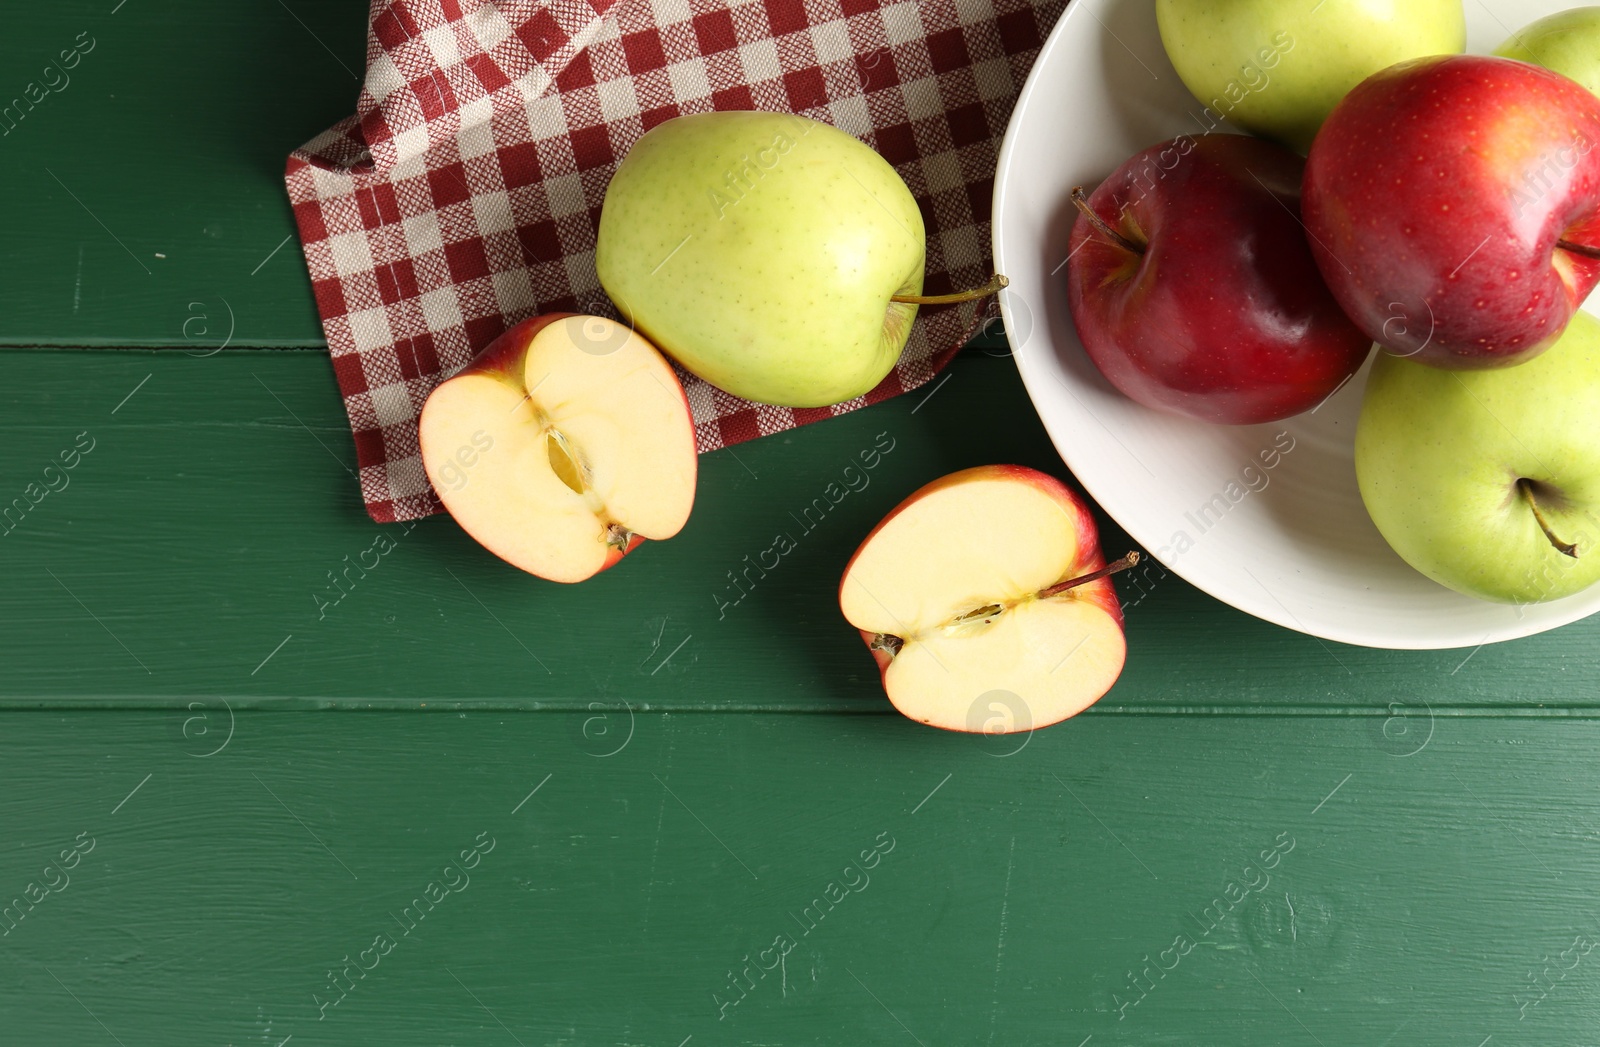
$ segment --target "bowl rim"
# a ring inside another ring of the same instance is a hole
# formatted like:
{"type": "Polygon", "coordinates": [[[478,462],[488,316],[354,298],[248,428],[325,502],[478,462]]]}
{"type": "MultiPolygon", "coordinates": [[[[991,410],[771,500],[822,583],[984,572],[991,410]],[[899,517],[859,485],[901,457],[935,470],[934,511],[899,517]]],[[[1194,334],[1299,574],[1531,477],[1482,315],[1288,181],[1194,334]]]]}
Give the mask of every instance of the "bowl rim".
{"type": "MultiPolygon", "coordinates": [[[[1435,650],[1460,649],[1524,638],[1567,625],[1600,612],[1600,584],[1559,600],[1522,606],[1541,608],[1542,612],[1489,628],[1481,639],[1459,634],[1415,636],[1321,623],[1316,631],[1304,626],[1265,584],[1256,579],[1261,596],[1235,590],[1219,591],[1213,582],[1197,580],[1180,564],[1156,557],[1152,543],[1112,509],[1096,485],[1079,474],[1057,430],[1059,425],[1040,405],[1039,388],[1045,387],[1047,376],[1040,370],[1044,365],[1013,340],[1017,325],[1005,291],[997,296],[1000,314],[1024,388],[1059,457],[1083,491],[1158,563],[1210,597],[1267,622],[1312,637],[1366,648],[1396,650],[1435,650]]],[[[994,187],[991,199],[991,252],[997,271],[1005,271],[1001,260],[1008,256],[1003,218],[1006,213],[1020,125],[1052,58],[1085,4],[1068,5],[1048,34],[1018,92],[997,155],[994,187]]],[[[1479,601],[1491,606],[1513,607],[1518,605],[1479,601]]]]}

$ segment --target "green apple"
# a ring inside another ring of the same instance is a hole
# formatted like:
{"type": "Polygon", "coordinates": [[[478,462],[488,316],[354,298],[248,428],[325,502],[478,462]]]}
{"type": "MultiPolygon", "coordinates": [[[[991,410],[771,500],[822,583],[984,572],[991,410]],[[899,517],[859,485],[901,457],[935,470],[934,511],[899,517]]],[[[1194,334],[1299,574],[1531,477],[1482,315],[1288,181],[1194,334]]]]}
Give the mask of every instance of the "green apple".
{"type": "Polygon", "coordinates": [[[1600,95],[1600,7],[1590,6],[1566,10],[1534,22],[1513,34],[1494,54],[1540,65],[1577,81],[1593,93],[1600,95]]]}
{"type": "Polygon", "coordinates": [[[909,336],[918,305],[894,297],[918,297],[924,276],[925,236],[923,218],[909,189],[890,164],[860,140],[827,125],[791,114],[727,111],[682,116],[662,123],[640,138],[620,164],[605,195],[595,259],[601,285],[638,330],[690,371],[735,396],[795,408],[825,406],[865,394],[890,372],[909,336]]]}
{"type": "Polygon", "coordinates": [[[1184,84],[1207,108],[1212,124],[1225,117],[1240,127],[1306,153],[1318,129],[1337,103],[1355,86],[1370,75],[1400,61],[1430,55],[1462,53],[1466,31],[1463,0],[1156,0],[1159,30],[1165,49],[1184,84]]]}
{"type": "Polygon", "coordinates": [[[1543,354],[1514,367],[1471,371],[1444,370],[1380,353],[1371,371],[1356,432],[1355,461],[1359,488],[1370,516],[1392,548],[1421,573],[1464,594],[1505,602],[1534,603],[1571,595],[1600,580],[1600,354],[1600,319],[1579,311],[1559,340],[1543,354]]]}

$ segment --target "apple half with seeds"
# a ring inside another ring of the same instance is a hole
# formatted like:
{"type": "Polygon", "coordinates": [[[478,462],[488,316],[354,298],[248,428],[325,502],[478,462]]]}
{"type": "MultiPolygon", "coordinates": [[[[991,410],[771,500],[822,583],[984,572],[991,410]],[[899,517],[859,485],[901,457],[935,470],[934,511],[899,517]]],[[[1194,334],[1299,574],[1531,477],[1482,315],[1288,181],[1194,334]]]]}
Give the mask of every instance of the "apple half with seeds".
{"type": "Polygon", "coordinates": [[[447,510],[470,536],[511,565],[552,581],[577,583],[611,566],[646,539],[669,539],[683,527],[692,509],[698,466],[692,417],[685,394],[670,365],[654,346],[624,325],[602,317],[555,313],[532,318],[505,331],[465,368],[432,391],[421,414],[419,437],[425,472],[447,510]]]}
{"type": "Polygon", "coordinates": [[[1138,562],[1137,552],[1108,565],[1101,552],[1096,527],[1085,503],[1061,482],[1029,467],[998,465],[967,469],[936,480],[909,496],[869,534],[844,570],[839,597],[844,617],[858,630],[879,665],[888,699],[908,718],[946,730],[1012,734],[1059,722],[1089,707],[1110,689],[1124,666],[1126,647],[1121,609],[1109,576],[1138,562]]]}

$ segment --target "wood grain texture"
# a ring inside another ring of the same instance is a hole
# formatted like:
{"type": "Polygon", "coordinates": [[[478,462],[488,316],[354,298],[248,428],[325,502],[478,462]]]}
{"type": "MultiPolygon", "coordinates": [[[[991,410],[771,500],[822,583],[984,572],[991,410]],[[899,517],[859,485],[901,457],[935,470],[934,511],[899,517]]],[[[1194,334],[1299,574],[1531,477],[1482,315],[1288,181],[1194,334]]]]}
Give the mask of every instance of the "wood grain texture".
{"type": "Polygon", "coordinates": [[[14,108],[0,123],[0,186],[7,204],[5,233],[0,238],[0,271],[4,271],[0,344],[241,346],[324,345],[281,176],[288,152],[353,111],[363,59],[367,5],[363,0],[265,0],[219,5],[183,0],[159,3],[69,0],[9,10],[0,40],[0,103],[14,108]],[[46,72],[46,64],[81,45],[84,49],[69,68],[46,72]]]}
{"type": "Polygon", "coordinates": [[[590,714],[238,713],[212,708],[209,736],[183,726],[195,713],[7,713],[0,717],[1,903],[25,908],[28,883],[71,881],[0,925],[0,1016],[8,1044],[226,1044],[666,1044],[823,1044],[1200,1045],[1588,1043],[1600,1014],[1600,959],[1574,940],[1600,941],[1596,723],[1473,720],[1448,722],[1413,756],[1390,756],[1354,720],[1085,718],[1040,733],[1009,757],[982,738],[929,731],[897,718],[643,714],[599,724],[590,714]],[[94,847],[70,870],[42,872],[82,832],[94,847]],[[473,868],[445,871],[483,832],[495,845],[473,868]],[[359,961],[339,1002],[326,972],[359,961]],[[390,935],[389,954],[359,956],[380,935],[390,935]],[[727,986],[750,960],[743,996],[727,986]],[[440,901],[417,908],[431,882],[440,901]]]}
{"type": "MultiPolygon", "coordinates": [[[[279,177],[284,153],[352,109],[366,3],[98,1],[36,5],[9,14],[0,46],[16,98],[46,60],[87,32],[96,46],[0,143],[9,219],[0,239],[0,345],[102,346],[120,351],[0,351],[0,509],[23,497],[0,538],[0,1043],[24,1045],[746,1045],[817,1044],[1298,1047],[1592,1043],[1600,1014],[1596,622],[1474,652],[1375,652],[1316,642],[1234,612],[1158,569],[1122,579],[1131,648],[1125,677],[1099,706],[1063,725],[1008,740],[932,732],[890,714],[868,658],[833,602],[838,572],[862,535],[903,495],[946,471],[999,460],[1064,474],[1007,360],[969,352],[939,385],[859,413],[704,457],[697,508],[685,533],[576,588],[542,583],[498,563],[442,516],[407,529],[372,525],[357,498],[348,425],[324,353],[233,350],[322,343],[279,177]],[[783,530],[798,547],[740,597],[727,580],[783,530]],[[880,439],[893,442],[858,488],[829,503],[829,486],[880,439]]],[[[1105,521],[1104,544],[1119,552],[1127,537],[1105,521]]]]}
{"type": "MultiPolygon", "coordinates": [[[[595,700],[625,699],[643,708],[887,710],[871,661],[836,609],[837,577],[861,538],[899,499],[935,477],[976,463],[1014,461],[1066,475],[1029,406],[1011,361],[973,353],[958,359],[941,385],[866,410],[704,457],[695,513],[679,538],[646,545],[614,569],[574,587],[540,581],[494,560],[443,515],[407,528],[372,524],[358,500],[348,428],[325,355],[316,352],[232,353],[11,351],[0,355],[0,506],[21,497],[76,440],[93,440],[60,491],[48,493],[0,537],[0,613],[9,643],[0,683],[5,704],[176,704],[218,694],[245,704],[421,707],[424,703],[582,709],[595,700]],[[746,570],[780,531],[798,546],[766,574],[746,570]],[[877,448],[875,468],[850,469],[877,448]]],[[[1256,620],[1204,596],[1158,567],[1116,581],[1128,607],[1129,667],[1095,714],[1200,709],[1322,711],[1352,708],[1387,717],[1392,703],[1417,711],[1594,709],[1598,622],[1476,652],[1383,652],[1323,643],[1256,620]]],[[[1121,553],[1128,539],[1106,522],[1104,545],[1121,553]]]]}

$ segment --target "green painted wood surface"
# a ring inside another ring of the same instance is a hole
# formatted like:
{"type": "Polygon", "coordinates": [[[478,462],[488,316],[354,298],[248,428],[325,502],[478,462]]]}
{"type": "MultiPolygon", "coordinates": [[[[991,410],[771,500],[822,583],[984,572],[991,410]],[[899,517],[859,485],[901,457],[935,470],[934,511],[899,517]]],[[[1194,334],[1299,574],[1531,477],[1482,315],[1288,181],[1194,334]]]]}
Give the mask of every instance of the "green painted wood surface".
{"type": "Polygon", "coordinates": [[[226,715],[184,738],[185,713],[9,713],[0,716],[6,831],[0,850],[0,900],[10,906],[36,882],[41,899],[0,941],[0,1017],[8,1044],[356,1044],[830,1044],[1181,1045],[1201,1047],[1591,1043],[1600,1014],[1600,942],[1596,723],[1545,719],[1444,721],[1420,752],[1397,758],[1352,719],[1090,718],[1035,735],[1021,752],[1000,757],[980,739],[928,731],[894,717],[649,714],[597,726],[582,714],[240,713],[222,751],[226,715]],[[73,869],[45,868],[82,834],[90,850],[73,869]],[[471,869],[446,869],[483,834],[494,845],[471,869]],[[340,1003],[327,972],[352,965],[340,1003]],[[742,997],[727,987],[750,960],[742,997]]]}
{"type": "Polygon", "coordinates": [[[82,31],[95,41],[66,85],[0,139],[6,222],[0,229],[0,347],[0,369],[0,508],[48,480],[57,486],[0,534],[0,1044],[789,1045],[1555,1045],[1592,1043],[1599,1020],[1596,624],[1471,652],[1383,653],[1317,643],[1228,609],[1160,570],[1119,582],[1128,604],[1130,665],[1106,701],[1068,724],[1004,743],[925,730],[890,713],[865,653],[833,605],[839,568],[881,512],[928,478],[974,463],[1010,459],[1063,473],[1003,355],[965,354],[942,385],[853,415],[704,457],[697,509],[687,530],[582,587],[554,587],[501,566],[441,517],[407,528],[372,525],[355,494],[349,431],[324,354],[320,335],[279,179],[284,153],[352,109],[366,3],[99,1],[12,11],[0,43],[13,97],[82,31]],[[879,439],[894,449],[736,606],[726,579],[879,439]],[[395,543],[336,603],[327,575],[395,543]],[[469,869],[445,868],[483,834],[495,845],[469,869]]]}
{"type": "MultiPolygon", "coordinates": [[[[505,567],[442,515],[413,526],[372,524],[359,502],[347,423],[324,354],[15,351],[0,355],[0,505],[19,497],[82,432],[94,445],[64,480],[0,536],[1,612],[12,650],[0,673],[0,703],[174,704],[209,695],[250,702],[416,707],[429,702],[580,709],[613,698],[665,708],[885,709],[875,668],[836,607],[836,582],[851,552],[882,514],[920,485],[958,467],[1012,460],[1066,474],[1028,404],[1011,360],[969,352],[941,384],[873,408],[704,457],[694,516],[677,539],[646,545],[615,568],[577,587],[548,583],[505,567]],[[743,571],[782,531],[798,546],[764,577],[743,571]],[[878,455],[876,469],[851,471],[864,451],[878,455]]],[[[1318,705],[1383,711],[1392,702],[1453,708],[1594,707],[1600,619],[1481,651],[1382,652],[1329,644],[1271,626],[1224,606],[1155,566],[1117,579],[1127,607],[1130,654],[1124,677],[1097,710],[1173,711],[1197,706],[1302,711],[1318,705]]],[[[1118,553],[1129,540],[1108,522],[1102,537],[1118,553]]]]}
{"type": "Polygon", "coordinates": [[[218,4],[187,0],[65,0],[9,10],[0,40],[0,105],[20,104],[0,125],[0,180],[7,224],[0,240],[1,302],[0,344],[102,345],[185,344],[214,348],[232,331],[232,345],[324,345],[281,178],[287,153],[353,111],[363,60],[367,4],[359,0],[271,0],[218,4]],[[69,68],[45,69],[77,46],[83,49],[69,68]]]}

